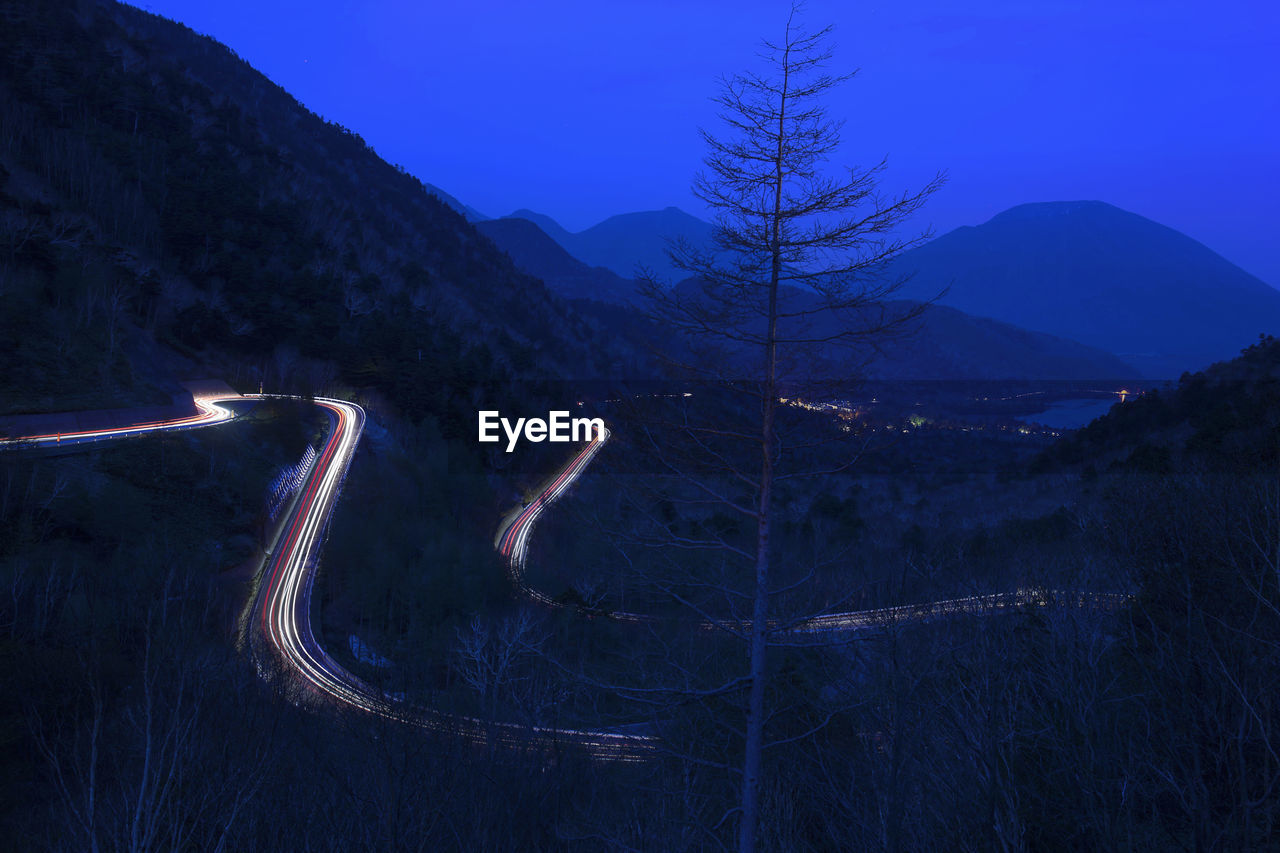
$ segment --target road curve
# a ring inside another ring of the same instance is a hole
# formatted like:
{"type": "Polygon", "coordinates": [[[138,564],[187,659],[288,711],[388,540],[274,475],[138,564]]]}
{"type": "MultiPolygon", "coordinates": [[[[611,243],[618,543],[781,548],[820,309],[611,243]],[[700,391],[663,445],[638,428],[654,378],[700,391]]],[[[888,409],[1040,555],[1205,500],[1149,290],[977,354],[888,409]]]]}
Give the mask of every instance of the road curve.
{"type": "MultiPolygon", "coordinates": [[[[1132,599],[1126,594],[1036,589],[1022,589],[1012,592],[983,594],[929,602],[856,611],[824,614],[775,630],[778,636],[840,634],[879,629],[895,624],[929,621],[963,615],[1002,613],[1051,606],[1115,609],[1132,599]]],[[[528,585],[524,576],[532,530],[541,515],[578,478],[608,439],[610,434],[606,428],[603,433],[594,437],[541,492],[536,499],[504,522],[497,538],[497,547],[506,561],[509,577],[523,595],[540,604],[557,608],[570,606],[528,585]]],[[[612,610],[604,614],[616,621],[636,623],[656,622],[656,618],[640,613],[612,610]]],[[[726,621],[701,623],[703,629],[750,630],[751,621],[726,621]]]]}
{"type": "MultiPolygon", "coordinates": [[[[365,412],[353,403],[317,397],[314,401],[330,415],[331,429],[300,489],[300,494],[264,567],[255,609],[256,632],[276,658],[285,664],[286,673],[313,695],[383,717],[452,733],[481,744],[498,742],[514,745],[561,745],[579,747],[595,757],[625,761],[641,759],[654,750],[653,739],[645,735],[549,726],[528,726],[443,713],[395,700],[351,673],[331,658],[315,637],[310,620],[310,600],[323,533],[337,501],[338,494],[363,429],[365,412]]],[[[558,488],[566,488],[572,477],[558,488]]]]}
{"type": "Polygon", "coordinates": [[[528,545],[534,525],[545,510],[573,484],[608,440],[610,433],[606,428],[598,432],[528,505],[506,523],[500,531],[497,541],[498,549],[506,561],[510,577],[520,591],[526,596],[546,606],[561,606],[559,602],[524,583],[524,569],[527,559],[528,545]]]}
{"type": "MultiPolygon", "coordinates": [[[[295,701],[311,701],[340,708],[346,707],[420,727],[453,734],[478,744],[504,744],[528,748],[575,747],[600,760],[643,761],[655,751],[654,738],[642,734],[548,726],[530,726],[445,713],[396,700],[339,665],[317,640],[310,619],[312,591],[324,535],[365,424],[365,411],[355,403],[329,398],[300,398],[281,395],[215,395],[196,398],[196,415],[106,429],[24,436],[0,441],[0,446],[35,447],[62,447],[165,431],[201,427],[227,422],[236,416],[226,403],[267,399],[308,399],[327,413],[331,427],[266,558],[252,606],[249,639],[250,650],[263,677],[284,677],[295,701]]],[[[603,439],[597,437],[534,503],[540,508],[567,489],[593,456],[603,439]]]]}
{"type": "Polygon", "coordinates": [[[153,432],[196,428],[223,423],[234,418],[234,412],[220,404],[237,399],[250,399],[237,396],[199,396],[194,398],[197,414],[173,419],[144,422],[114,428],[50,433],[4,438],[0,438],[0,446],[55,447],[73,446],[100,441],[129,437],[153,432]]]}
{"type": "MultiPolygon", "coordinates": [[[[597,758],[624,761],[644,760],[656,752],[656,739],[647,735],[605,730],[529,726],[449,714],[399,701],[359,678],[334,661],[315,636],[310,619],[310,600],[325,532],[364,427],[366,413],[355,403],[329,398],[301,398],[278,395],[216,395],[196,398],[197,413],[187,417],[96,430],[29,436],[0,440],[0,446],[58,447],[224,423],[236,417],[227,403],[275,398],[306,399],[321,407],[330,418],[330,429],[267,556],[252,606],[249,644],[261,674],[281,674],[295,690],[295,701],[315,700],[438,731],[446,731],[476,743],[545,747],[560,745],[576,747],[597,758]]],[[[794,634],[841,633],[965,614],[1002,612],[1048,605],[1115,607],[1129,599],[1126,595],[1022,590],[911,605],[820,616],[778,633],[794,634]]],[[[532,599],[552,607],[562,604],[523,583],[530,534],[542,513],[576,481],[610,437],[607,428],[593,437],[527,506],[507,519],[495,541],[519,590],[532,599]]],[[[611,613],[613,618],[640,623],[649,617],[632,613],[611,613]]],[[[703,628],[746,628],[747,623],[705,623],[703,628]]]]}

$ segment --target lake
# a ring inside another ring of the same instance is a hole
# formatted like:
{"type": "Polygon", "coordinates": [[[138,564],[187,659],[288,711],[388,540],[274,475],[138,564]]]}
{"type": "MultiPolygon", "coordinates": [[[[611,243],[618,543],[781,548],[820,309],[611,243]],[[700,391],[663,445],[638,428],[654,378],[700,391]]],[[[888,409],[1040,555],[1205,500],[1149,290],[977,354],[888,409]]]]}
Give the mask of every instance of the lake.
{"type": "Polygon", "coordinates": [[[1056,429],[1077,429],[1086,425],[1096,418],[1106,414],[1118,400],[1114,398],[1102,399],[1095,397],[1086,399],[1072,399],[1056,401],[1048,406],[1044,412],[1019,417],[1018,420],[1029,423],[1034,422],[1056,429]]]}

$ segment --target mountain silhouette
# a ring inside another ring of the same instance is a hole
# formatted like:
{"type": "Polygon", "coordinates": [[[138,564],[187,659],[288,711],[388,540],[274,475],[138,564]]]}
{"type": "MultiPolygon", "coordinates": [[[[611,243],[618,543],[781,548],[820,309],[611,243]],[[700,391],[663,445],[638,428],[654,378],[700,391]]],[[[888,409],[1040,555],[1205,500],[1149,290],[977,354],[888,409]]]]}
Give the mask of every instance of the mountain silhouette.
{"type": "Polygon", "coordinates": [[[1280,293],[1188,236],[1153,221],[1099,201],[1028,203],[1008,210],[977,226],[961,227],[903,255],[895,262],[894,271],[915,273],[902,295],[926,299],[946,290],[941,304],[1108,350],[1152,377],[1173,377],[1235,354],[1264,334],[1280,328],[1280,293]]]}
{"type": "Polygon", "coordinates": [[[686,239],[695,245],[704,246],[710,243],[714,226],[675,207],[668,207],[662,210],[626,213],[613,216],[585,230],[574,233],[565,229],[550,217],[523,209],[512,213],[509,218],[522,218],[533,222],[571,254],[588,265],[608,268],[624,278],[635,279],[644,268],[666,282],[676,282],[686,275],[670,265],[666,252],[669,239],[686,239]]]}
{"type": "Polygon", "coordinates": [[[635,297],[636,283],[606,268],[590,266],[574,257],[534,222],[524,218],[503,218],[474,222],[477,230],[492,240],[497,247],[506,252],[519,269],[542,280],[552,290],[569,299],[585,299],[623,304],[631,303],[635,297]]]}

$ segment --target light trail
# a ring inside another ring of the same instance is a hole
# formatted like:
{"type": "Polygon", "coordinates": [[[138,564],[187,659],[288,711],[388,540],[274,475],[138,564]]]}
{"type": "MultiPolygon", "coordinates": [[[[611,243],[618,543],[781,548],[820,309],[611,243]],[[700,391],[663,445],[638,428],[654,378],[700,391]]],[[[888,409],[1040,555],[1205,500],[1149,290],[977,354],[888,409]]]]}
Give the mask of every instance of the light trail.
{"type": "MultiPolygon", "coordinates": [[[[310,619],[312,593],[325,533],[364,427],[365,411],[355,403],[329,398],[308,398],[262,395],[208,395],[196,399],[197,413],[187,417],[133,424],[114,428],[26,436],[0,440],[0,447],[61,447],[164,431],[196,428],[227,422],[236,416],[226,403],[271,399],[308,399],[323,409],[330,418],[330,430],[269,553],[251,609],[250,647],[265,677],[264,654],[285,664],[286,674],[310,696],[392,720],[459,736],[473,743],[547,747],[561,745],[577,747],[596,758],[628,762],[647,760],[657,752],[657,739],[647,735],[566,727],[530,726],[446,713],[396,700],[336,663],[316,638],[310,619]],[[267,643],[267,648],[255,647],[254,637],[267,643]]],[[[963,614],[988,613],[1046,606],[1115,607],[1128,600],[1128,595],[1022,590],[926,603],[819,616],[779,634],[847,632],[963,614]]],[[[606,428],[590,440],[530,503],[500,530],[496,544],[519,591],[547,606],[565,606],[524,583],[529,540],[539,516],[576,481],[610,437],[606,428]]],[[[644,623],[652,617],[631,613],[610,613],[611,618],[644,623]]],[[[707,623],[702,628],[748,628],[750,623],[707,623]]]]}
{"type": "MultiPolygon", "coordinates": [[[[329,413],[332,427],[282,531],[271,558],[264,569],[255,622],[273,650],[310,691],[378,716],[458,735],[478,744],[498,742],[509,745],[562,745],[579,747],[597,758],[626,761],[640,760],[655,750],[652,737],[599,730],[527,725],[443,713],[395,700],[335,662],[316,639],[310,622],[311,596],[322,539],[364,425],[365,411],[353,403],[318,397],[314,402],[329,413]]],[[[558,496],[575,476],[562,475],[543,495],[558,496]]]]}
{"type": "Polygon", "coordinates": [[[0,438],[0,446],[60,447],[121,438],[155,432],[203,427],[225,422],[235,418],[234,412],[219,404],[248,397],[230,396],[207,396],[194,398],[198,413],[186,417],[137,423],[121,427],[50,433],[6,438],[0,438]]]}
{"type": "MultiPolygon", "coordinates": [[[[776,629],[776,635],[810,635],[826,633],[847,633],[877,629],[906,622],[921,622],[964,615],[1003,613],[1049,606],[1103,609],[1115,609],[1129,602],[1132,597],[1126,594],[1034,589],[1026,589],[1013,592],[984,594],[922,603],[819,615],[787,628],[776,629]]],[[[497,545],[506,562],[510,578],[521,594],[542,605],[557,608],[572,607],[526,584],[524,575],[532,529],[543,512],[576,481],[609,438],[607,429],[583,448],[533,501],[500,529],[497,545]]],[[[635,623],[657,623],[657,617],[633,612],[611,610],[602,612],[615,621],[635,623]]],[[[699,626],[703,630],[725,629],[745,632],[751,628],[750,620],[703,621],[699,626]]]]}
{"type": "Polygon", "coordinates": [[[610,434],[605,428],[595,436],[566,466],[537,497],[514,518],[500,534],[498,540],[498,549],[506,560],[510,577],[520,591],[526,596],[547,606],[562,606],[558,602],[524,583],[523,575],[527,557],[529,540],[535,524],[545,509],[568,489],[586,468],[608,439],[610,434]]]}
{"type": "Polygon", "coordinates": [[[817,616],[789,629],[784,633],[809,634],[829,632],[843,632],[882,628],[907,622],[921,622],[962,615],[990,614],[1046,607],[1073,607],[1101,609],[1115,609],[1131,601],[1131,596],[1124,594],[1032,589],[1006,593],[995,593],[913,604],[817,616]]]}
{"type": "MultiPolygon", "coordinates": [[[[323,409],[330,418],[330,430],[305,479],[263,567],[258,592],[251,605],[250,653],[255,657],[260,674],[267,676],[271,658],[285,664],[285,673],[306,695],[403,723],[459,736],[473,743],[544,748],[562,746],[579,748],[595,758],[626,762],[644,761],[655,752],[655,739],[646,735],[567,727],[531,726],[446,713],[396,700],[336,663],[316,638],[310,618],[312,592],[325,532],[364,427],[365,411],[355,403],[329,398],[307,398],[253,394],[204,396],[195,400],[198,412],[190,416],[103,429],[24,436],[3,441],[0,446],[29,447],[60,447],[166,431],[208,426],[231,420],[235,415],[224,403],[270,399],[307,399],[323,409]]],[[[598,435],[541,495],[531,519],[568,488],[605,440],[598,435]]]]}

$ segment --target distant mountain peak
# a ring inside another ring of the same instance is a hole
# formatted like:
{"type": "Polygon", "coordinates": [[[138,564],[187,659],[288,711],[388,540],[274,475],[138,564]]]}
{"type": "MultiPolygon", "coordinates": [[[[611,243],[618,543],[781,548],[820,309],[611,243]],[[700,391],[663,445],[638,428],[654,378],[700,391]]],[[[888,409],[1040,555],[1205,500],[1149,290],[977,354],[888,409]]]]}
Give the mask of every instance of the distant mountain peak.
{"type": "Polygon", "coordinates": [[[598,228],[608,223],[619,221],[672,221],[696,223],[710,227],[709,224],[675,206],[668,206],[659,210],[639,211],[619,214],[609,217],[591,228],[598,228]]]}
{"type": "Polygon", "coordinates": [[[623,304],[629,303],[635,296],[635,283],[624,279],[608,269],[590,266],[573,257],[534,221],[526,216],[514,216],[476,223],[476,228],[507,254],[518,268],[538,278],[564,297],[572,299],[586,299],[623,304]]]}
{"type": "Polygon", "coordinates": [[[426,190],[434,195],[470,222],[487,221],[490,217],[472,208],[438,187],[428,183],[423,183],[426,190]]]}
{"type": "Polygon", "coordinates": [[[554,221],[551,217],[526,208],[521,208],[501,218],[512,219],[524,219],[535,222],[540,219],[554,221]]]}
{"type": "Polygon", "coordinates": [[[1190,237],[1167,226],[1099,200],[1026,203],[1000,213],[981,225],[956,229],[900,256],[894,268],[915,275],[902,295],[922,299],[947,289],[943,303],[966,311],[1124,355],[1150,377],[1169,378],[1231,356],[1263,334],[1280,331],[1280,293],[1190,237]]]}
{"type": "Polygon", "coordinates": [[[521,208],[508,215],[505,219],[522,219],[533,223],[543,232],[568,251],[567,241],[572,237],[571,233],[551,217],[526,208],[521,208]]]}
{"type": "Polygon", "coordinates": [[[1116,213],[1141,218],[1136,215],[1101,200],[1073,200],[1069,201],[1034,202],[1017,205],[993,216],[987,223],[1002,222],[1031,221],[1063,216],[1116,213]]]}
{"type": "Polygon", "coordinates": [[[614,215],[584,230],[574,233],[565,229],[551,217],[526,209],[515,210],[508,218],[530,220],[575,258],[591,267],[605,267],[625,279],[635,278],[639,269],[649,269],[660,278],[675,281],[683,277],[683,273],[670,267],[666,252],[669,239],[684,239],[695,245],[709,245],[715,227],[673,205],[659,210],[639,211],[614,215]]]}

